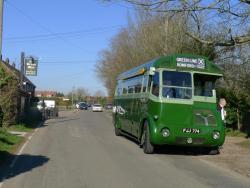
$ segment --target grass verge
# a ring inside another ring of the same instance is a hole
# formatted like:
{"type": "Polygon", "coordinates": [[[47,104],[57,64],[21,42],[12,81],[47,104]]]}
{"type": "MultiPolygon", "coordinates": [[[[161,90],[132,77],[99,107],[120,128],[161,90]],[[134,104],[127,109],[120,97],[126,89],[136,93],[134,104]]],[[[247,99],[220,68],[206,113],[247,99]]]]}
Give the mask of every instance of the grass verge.
{"type": "Polygon", "coordinates": [[[7,130],[1,128],[0,131],[0,164],[6,161],[7,154],[8,154],[14,151],[17,146],[24,140],[24,138],[8,133],[7,130]]]}
{"type": "Polygon", "coordinates": [[[238,137],[246,137],[247,135],[247,134],[242,132],[238,130],[234,130],[230,128],[227,128],[226,130],[226,134],[227,136],[238,137]]]}
{"type": "Polygon", "coordinates": [[[32,111],[31,111],[27,114],[26,118],[22,121],[22,123],[15,125],[9,127],[8,130],[8,131],[12,131],[29,132],[33,130],[33,129],[37,127],[37,125],[41,122],[42,118],[41,113],[35,110],[32,111]]]}
{"type": "Polygon", "coordinates": [[[32,131],[33,129],[37,127],[37,125],[41,122],[42,118],[41,113],[36,110],[31,110],[27,115],[21,124],[14,125],[7,128],[0,128],[0,164],[7,162],[10,157],[25,139],[25,138],[15,135],[9,133],[8,131],[28,132],[32,131]]]}
{"type": "Polygon", "coordinates": [[[12,131],[25,132],[30,132],[31,131],[36,127],[28,124],[23,123],[21,124],[14,125],[8,128],[8,131],[12,131]]]}

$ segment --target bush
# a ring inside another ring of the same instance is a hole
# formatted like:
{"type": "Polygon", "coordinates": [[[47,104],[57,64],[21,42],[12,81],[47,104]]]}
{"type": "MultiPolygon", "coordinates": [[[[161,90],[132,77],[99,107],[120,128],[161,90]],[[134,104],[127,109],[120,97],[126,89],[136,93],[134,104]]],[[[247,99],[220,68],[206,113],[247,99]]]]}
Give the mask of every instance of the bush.
{"type": "Polygon", "coordinates": [[[238,130],[246,132],[250,132],[249,116],[250,112],[250,100],[249,93],[247,93],[241,92],[241,93],[234,91],[236,90],[222,88],[218,88],[218,98],[225,98],[227,102],[226,108],[225,108],[227,112],[226,122],[226,126],[235,130],[238,130]]]}

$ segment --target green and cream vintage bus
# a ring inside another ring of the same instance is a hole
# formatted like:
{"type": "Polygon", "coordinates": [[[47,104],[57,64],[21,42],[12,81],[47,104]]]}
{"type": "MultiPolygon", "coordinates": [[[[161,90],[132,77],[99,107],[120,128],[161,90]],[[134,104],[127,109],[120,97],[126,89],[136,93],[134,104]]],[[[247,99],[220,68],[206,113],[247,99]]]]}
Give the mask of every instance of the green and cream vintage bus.
{"type": "Polygon", "coordinates": [[[114,100],[113,120],[115,129],[115,134],[118,136],[122,134],[136,139],[143,148],[145,153],[153,153],[156,145],[169,145],[190,146],[204,148],[208,153],[213,154],[219,153],[219,147],[224,143],[225,137],[225,128],[222,121],[220,113],[217,111],[215,85],[216,80],[222,77],[222,73],[219,68],[205,57],[186,54],[175,54],[173,55],[160,57],[123,73],[118,76],[114,100]]]}

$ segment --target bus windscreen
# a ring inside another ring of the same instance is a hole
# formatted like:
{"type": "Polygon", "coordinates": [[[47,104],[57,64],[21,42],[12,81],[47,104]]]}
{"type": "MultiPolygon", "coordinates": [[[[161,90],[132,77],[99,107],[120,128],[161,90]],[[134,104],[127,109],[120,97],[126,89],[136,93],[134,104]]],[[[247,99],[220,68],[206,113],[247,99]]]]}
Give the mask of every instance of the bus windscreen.
{"type": "Polygon", "coordinates": [[[163,82],[162,91],[162,96],[166,98],[186,99],[191,99],[192,97],[192,85],[191,74],[187,72],[166,71],[165,71],[163,71],[162,80],[163,78],[162,84],[163,82]]]}

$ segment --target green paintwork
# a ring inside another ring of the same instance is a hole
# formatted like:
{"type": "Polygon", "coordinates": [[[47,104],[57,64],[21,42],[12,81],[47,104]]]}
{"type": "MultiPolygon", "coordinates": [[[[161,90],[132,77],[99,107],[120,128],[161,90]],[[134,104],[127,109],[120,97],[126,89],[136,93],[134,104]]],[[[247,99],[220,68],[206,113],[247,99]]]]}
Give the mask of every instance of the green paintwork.
{"type": "MultiPolygon", "coordinates": [[[[140,141],[142,133],[142,129],[144,121],[147,121],[150,129],[150,140],[152,144],[158,145],[162,145],[166,144],[171,145],[199,146],[208,147],[220,146],[224,143],[225,137],[225,129],[219,113],[216,108],[216,100],[215,96],[211,97],[192,96],[192,99],[169,99],[161,97],[157,97],[151,94],[148,87],[148,92],[144,93],[137,93],[115,96],[113,101],[118,110],[114,114],[114,122],[115,126],[140,141]],[[184,128],[200,129],[200,133],[183,133],[184,128]],[[168,128],[170,131],[170,137],[163,137],[161,132],[163,128],[168,128]],[[215,140],[211,137],[214,130],[220,132],[220,139],[215,140]],[[199,115],[208,119],[208,123],[207,125],[199,115]],[[193,143],[187,143],[188,138],[193,138],[193,143]]],[[[222,71],[205,57],[197,56],[186,54],[176,54],[158,58],[124,73],[118,76],[118,80],[130,77],[144,67],[147,71],[151,67],[155,67],[157,71],[162,72],[162,70],[170,70],[190,72],[193,80],[193,73],[200,73],[218,76],[222,76],[222,71]],[[180,68],[176,66],[176,57],[193,58],[203,58],[207,66],[203,69],[180,68]]],[[[160,86],[162,83],[162,78],[160,78],[160,86]]]]}
{"type": "Polygon", "coordinates": [[[185,54],[172,54],[174,55],[167,56],[163,56],[156,59],[150,61],[146,63],[127,71],[119,75],[117,79],[123,79],[127,77],[131,77],[133,75],[139,70],[143,68],[147,69],[147,71],[150,67],[161,68],[170,69],[180,71],[191,71],[194,73],[200,73],[198,72],[213,74],[222,76],[222,72],[220,68],[216,65],[209,61],[207,57],[197,55],[185,54]],[[184,58],[191,58],[195,59],[200,58],[204,59],[205,61],[206,66],[205,69],[197,69],[185,68],[177,67],[176,64],[176,59],[177,57],[184,58]]]}

